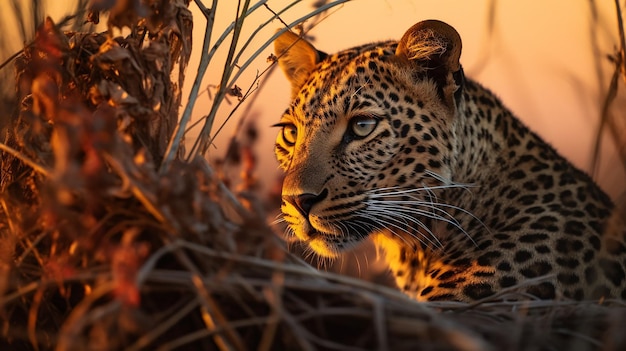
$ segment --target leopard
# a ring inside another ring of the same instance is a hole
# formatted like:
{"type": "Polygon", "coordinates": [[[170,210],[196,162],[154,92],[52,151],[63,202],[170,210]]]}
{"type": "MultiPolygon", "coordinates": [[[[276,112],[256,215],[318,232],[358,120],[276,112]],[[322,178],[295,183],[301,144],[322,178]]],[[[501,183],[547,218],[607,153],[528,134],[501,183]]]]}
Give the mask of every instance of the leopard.
{"type": "Polygon", "coordinates": [[[287,30],[274,41],[275,56],[291,87],[291,103],[280,118],[274,150],[283,175],[280,209],[287,239],[298,243],[321,258],[334,259],[369,240],[381,254],[397,287],[411,298],[420,301],[454,301],[470,303],[492,298],[508,291],[521,298],[544,300],[589,300],[626,299],[626,232],[623,219],[615,216],[615,203],[587,173],[576,167],[514,115],[493,92],[466,76],[460,61],[462,43],[460,35],[451,25],[435,19],[421,21],[408,29],[401,39],[370,43],[329,54],[315,48],[304,36],[287,30]]]}

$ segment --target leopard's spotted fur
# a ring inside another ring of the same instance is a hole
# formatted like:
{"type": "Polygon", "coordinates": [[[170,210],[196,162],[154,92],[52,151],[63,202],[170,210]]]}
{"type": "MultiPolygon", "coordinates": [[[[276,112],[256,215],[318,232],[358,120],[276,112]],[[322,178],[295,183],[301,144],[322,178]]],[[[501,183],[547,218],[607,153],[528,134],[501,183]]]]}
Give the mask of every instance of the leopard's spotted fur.
{"type": "Polygon", "coordinates": [[[512,115],[492,93],[475,82],[465,78],[460,63],[461,39],[453,28],[439,21],[424,21],[413,26],[399,42],[385,42],[360,46],[328,56],[288,31],[276,41],[276,50],[281,65],[292,83],[293,102],[281,118],[275,151],[285,173],[282,210],[292,234],[320,255],[332,257],[370,237],[386,253],[386,259],[399,287],[418,300],[476,300],[537,277],[545,279],[526,288],[526,292],[543,299],[566,297],[578,299],[611,297],[626,298],[626,248],[623,227],[606,225],[614,206],[609,197],[584,173],[577,169],[512,115]]]}

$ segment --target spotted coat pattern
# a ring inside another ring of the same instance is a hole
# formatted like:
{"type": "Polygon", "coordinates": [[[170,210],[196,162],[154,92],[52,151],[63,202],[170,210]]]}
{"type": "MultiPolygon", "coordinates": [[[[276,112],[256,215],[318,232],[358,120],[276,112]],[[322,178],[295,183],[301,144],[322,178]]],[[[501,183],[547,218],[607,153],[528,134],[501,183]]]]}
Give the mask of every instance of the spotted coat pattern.
{"type": "Polygon", "coordinates": [[[567,298],[581,299],[626,298],[626,232],[622,221],[611,217],[614,207],[609,197],[586,175],[520,122],[490,91],[464,76],[459,61],[461,40],[455,30],[440,21],[424,21],[411,28],[400,41],[368,44],[327,56],[293,34],[284,34],[276,44],[277,56],[293,87],[293,101],[280,120],[275,152],[284,172],[282,215],[289,226],[288,233],[322,256],[333,257],[370,237],[383,252],[400,290],[419,300],[475,301],[523,283],[523,292],[542,299],[567,298]]]}

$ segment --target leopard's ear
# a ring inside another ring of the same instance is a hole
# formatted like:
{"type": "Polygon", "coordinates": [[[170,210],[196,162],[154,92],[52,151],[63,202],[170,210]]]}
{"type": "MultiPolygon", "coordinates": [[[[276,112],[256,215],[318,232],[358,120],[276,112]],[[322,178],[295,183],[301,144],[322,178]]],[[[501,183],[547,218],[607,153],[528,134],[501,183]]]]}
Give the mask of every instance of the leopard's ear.
{"type": "Polygon", "coordinates": [[[450,107],[454,107],[454,102],[458,103],[460,99],[464,81],[463,71],[460,62],[462,44],[460,35],[452,26],[437,20],[427,20],[418,23],[411,27],[404,35],[398,44],[396,55],[412,63],[416,69],[435,81],[442,99],[450,107]]]}
{"type": "Polygon", "coordinates": [[[279,64],[288,79],[291,83],[292,89],[292,98],[296,96],[299,91],[302,87],[317,64],[328,55],[315,49],[311,44],[301,37],[289,31],[282,33],[275,41],[274,46],[275,54],[278,58],[279,64]]]}

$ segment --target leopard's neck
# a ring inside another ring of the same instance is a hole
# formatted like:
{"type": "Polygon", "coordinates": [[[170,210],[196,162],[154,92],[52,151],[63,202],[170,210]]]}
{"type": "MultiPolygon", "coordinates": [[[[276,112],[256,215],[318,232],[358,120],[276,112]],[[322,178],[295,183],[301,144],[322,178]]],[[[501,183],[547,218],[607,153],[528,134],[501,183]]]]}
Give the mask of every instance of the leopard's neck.
{"type": "MultiPolygon", "coordinates": [[[[480,185],[482,186],[491,181],[494,175],[501,176],[500,172],[505,172],[511,163],[522,154],[528,154],[533,152],[527,149],[529,142],[536,146],[543,142],[533,133],[504,106],[489,90],[483,87],[479,83],[468,80],[465,87],[465,91],[453,129],[454,137],[454,154],[451,158],[451,170],[453,181],[459,183],[480,185]]],[[[553,154],[553,150],[548,150],[553,154]]]]}
{"type": "Polygon", "coordinates": [[[453,183],[470,185],[467,189],[456,188],[442,192],[442,200],[463,208],[464,211],[457,211],[453,215],[468,232],[476,231],[481,232],[480,228],[493,230],[496,225],[502,226],[504,221],[514,222],[518,216],[507,212],[507,208],[514,208],[517,214],[544,201],[543,195],[558,194],[576,191],[578,185],[583,184],[587,193],[598,201],[598,206],[605,208],[612,208],[613,204],[608,196],[585,173],[574,166],[535,133],[531,131],[518,119],[487,89],[468,79],[463,100],[459,107],[460,112],[454,127],[454,154],[451,158],[451,179],[453,183]]]}

